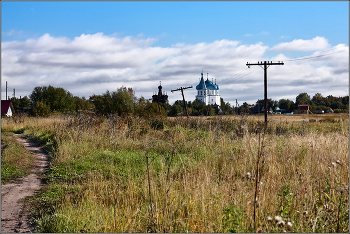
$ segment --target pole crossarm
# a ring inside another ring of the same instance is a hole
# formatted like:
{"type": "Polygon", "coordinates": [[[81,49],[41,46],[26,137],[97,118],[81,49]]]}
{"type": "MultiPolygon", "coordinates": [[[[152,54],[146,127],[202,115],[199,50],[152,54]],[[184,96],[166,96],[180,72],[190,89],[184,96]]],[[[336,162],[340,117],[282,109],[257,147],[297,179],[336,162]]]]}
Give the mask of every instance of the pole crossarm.
{"type": "Polygon", "coordinates": [[[190,86],[186,87],[181,87],[177,89],[173,90],[171,90],[171,92],[183,90],[184,89],[193,88],[193,86],[190,86]]]}
{"type": "Polygon", "coordinates": [[[186,111],[187,117],[189,117],[187,109],[187,107],[183,91],[184,89],[188,89],[193,87],[194,86],[190,86],[186,87],[181,87],[177,89],[173,90],[170,91],[172,92],[177,91],[181,91],[183,99],[184,110],[186,111]]]}
{"type": "Polygon", "coordinates": [[[264,62],[266,62],[266,66],[267,65],[284,65],[283,61],[281,62],[279,62],[275,63],[271,61],[272,62],[266,61],[259,63],[260,62],[256,63],[248,63],[248,61],[246,65],[249,66],[256,65],[260,65],[260,66],[265,64],[264,62]]]}
{"type": "Polygon", "coordinates": [[[284,65],[283,61],[274,62],[270,61],[266,61],[262,62],[263,61],[256,63],[247,63],[248,68],[250,68],[250,66],[256,65],[261,66],[264,70],[264,104],[265,124],[267,128],[267,107],[268,109],[267,102],[267,68],[272,65],[284,65]]]}

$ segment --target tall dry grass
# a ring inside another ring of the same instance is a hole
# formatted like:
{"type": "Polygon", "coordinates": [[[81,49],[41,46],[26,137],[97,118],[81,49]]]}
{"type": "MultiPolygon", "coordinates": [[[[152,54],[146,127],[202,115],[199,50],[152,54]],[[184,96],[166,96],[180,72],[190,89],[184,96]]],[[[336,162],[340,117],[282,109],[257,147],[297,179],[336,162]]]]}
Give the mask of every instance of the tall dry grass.
{"type": "Polygon", "coordinates": [[[20,125],[9,119],[2,122],[2,129],[10,130],[22,128],[27,136],[43,136],[42,132],[50,133],[50,137],[55,143],[52,152],[51,168],[46,174],[47,187],[34,199],[37,209],[35,221],[39,232],[257,232],[281,232],[285,231],[302,232],[348,232],[349,194],[349,165],[348,161],[349,120],[338,116],[322,121],[308,121],[312,118],[295,121],[271,120],[265,134],[262,120],[244,117],[228,118],[223,117],[173,118],[153,120],[131,117],[127,119],[112,115],[104,119],[91,116],[80,115],[56,119],[25,119],[20,125]],[[256,166],[259,144],[263,144],[258,184],[256,166]],[[256,223],[254,223],[254,202],[257,187],[256,223]],[[284,222],[277,224],[273,218],[280,215],[284,222]],[[292,227],[286,225],[291,222],[292,227]]]}

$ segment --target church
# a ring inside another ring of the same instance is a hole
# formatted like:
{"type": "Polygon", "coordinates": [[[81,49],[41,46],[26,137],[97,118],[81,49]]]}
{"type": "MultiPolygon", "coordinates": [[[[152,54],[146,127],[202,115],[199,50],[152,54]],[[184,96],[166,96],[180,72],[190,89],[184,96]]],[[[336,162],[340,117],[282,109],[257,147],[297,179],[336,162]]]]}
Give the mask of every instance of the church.
{"type": "Polygon", "coordinates": [[[214,84],[212,80],[211,82],[208,77],[208,72],[207,75],[207,79],[205,82],[203,77],[203,73],[202,71],[201,76],[200,83],[196,86],[197,92],[196,99],[203,101],[206,105],[212,105],[219,106],[221,105],[221,101],[219,93],[219,85],[216,84],[216,80],[214,84]]]}

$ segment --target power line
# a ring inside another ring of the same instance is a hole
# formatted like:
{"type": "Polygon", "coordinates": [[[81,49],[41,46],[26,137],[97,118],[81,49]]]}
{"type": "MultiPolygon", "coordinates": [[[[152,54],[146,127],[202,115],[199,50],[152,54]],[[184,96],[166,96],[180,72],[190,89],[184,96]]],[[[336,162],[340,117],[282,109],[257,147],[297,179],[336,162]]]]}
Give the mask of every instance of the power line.
{"type": "Polygon", "coordinates": [[[336,51],[331,53],[322,54],[325,52],[328,52],[339,48],[334,48],[332,49],[331,49],[323,51],[324,52],[318,55],[314,55],[306,56],[292,59],[284,60],[287,61],[294,61],[303,60],[316,58],[325,56],[338,53],[342,52],[346,52],[341,50],[340,51],[336,51]]]}
{"type": "Polygon", "coordinates": [[[239,80],[246,76],[250,74],[254,71],[255,67],[252,68],[254,69],[250,69],[250,71],[248,73],[244,74],[240,75],[242,76],[237,76],[223,80],[224,81],[220,83],[223,84],[229,84],[239,80]]]}

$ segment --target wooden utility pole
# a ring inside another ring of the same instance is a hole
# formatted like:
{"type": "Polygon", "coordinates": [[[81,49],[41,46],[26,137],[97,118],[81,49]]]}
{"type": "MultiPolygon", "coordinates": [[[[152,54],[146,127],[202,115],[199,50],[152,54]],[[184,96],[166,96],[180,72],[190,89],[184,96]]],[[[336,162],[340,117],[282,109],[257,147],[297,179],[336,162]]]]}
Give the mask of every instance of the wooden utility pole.
{"type": "Polygon", "coordinates": [[[265,111],[265,124],[267,127],[267,68],[272,65],[284,65],[283,60],[282,62],[278,61],[278,63],[268,62],[270,61],[264,61],[259,63],[251,64],[247,62],[247,63],[248,68],[253,65],[257,65],[263,68],[264,70],[264,97],[265,111]]]}
{"type": "Polygon", "coordinates": [[[187,107],[183,91],[185,89],[192,88],[192,86],[188,86],[190,87],[181,87],[177,89],[173,90],[170,91],[172,92],[181,90],[182,95],[183,99],[184,110],[186,111],[187,116],[188,118],[188,114],[187,107]]]}
{"type": "Polygon", "coordinates": [[[7,99],[7,80],[6,82],[6,101],[7,99]]]}

